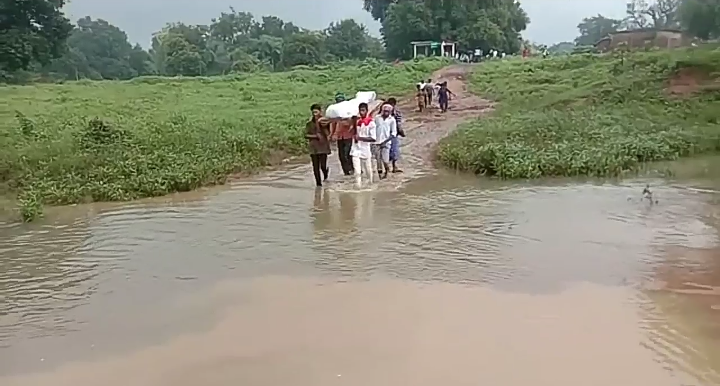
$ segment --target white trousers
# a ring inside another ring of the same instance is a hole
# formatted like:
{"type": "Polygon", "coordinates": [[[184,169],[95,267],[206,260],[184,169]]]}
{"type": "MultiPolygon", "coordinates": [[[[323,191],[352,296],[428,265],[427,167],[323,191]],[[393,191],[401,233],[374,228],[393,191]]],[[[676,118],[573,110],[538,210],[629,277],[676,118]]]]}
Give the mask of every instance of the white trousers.
{"type": "Polygon", "coordinates": [[[361,188],[362,184],[362,172],[366,173],[369,184],[372,184],[373,174],[372,158],[361,158],[353,156],[352,160],[354,171],[356,185],[361,188]]]}

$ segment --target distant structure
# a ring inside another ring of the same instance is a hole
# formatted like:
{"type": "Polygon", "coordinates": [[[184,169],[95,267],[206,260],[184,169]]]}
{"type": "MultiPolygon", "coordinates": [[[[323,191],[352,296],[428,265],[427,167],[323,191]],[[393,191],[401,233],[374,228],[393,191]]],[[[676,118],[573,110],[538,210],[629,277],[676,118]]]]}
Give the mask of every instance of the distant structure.
{"type": "Polygon", "coordinates": [[[426,41],[415,41],[410,43],[413,47],[413,58],[416,58],[419,54],[418,49],[421,49],[425,52],[420,52],[420,54],[424,54],[426,56],[439,56],[456,57],[457,49],[457,43],[444,41],[440,42],[426,41]]]}
{"type": "Polygon", "coordinates": [[[620,31],[612,33],[595,43],[596,50],[600,52],[606,52],[611,51],[622,45],[631,48],[638,48],[653,47],[671,49],[690,45],[692,41],[688,36],[684,35],[682,31],[669,29],[640,29],[635,30],[620,31]]]}

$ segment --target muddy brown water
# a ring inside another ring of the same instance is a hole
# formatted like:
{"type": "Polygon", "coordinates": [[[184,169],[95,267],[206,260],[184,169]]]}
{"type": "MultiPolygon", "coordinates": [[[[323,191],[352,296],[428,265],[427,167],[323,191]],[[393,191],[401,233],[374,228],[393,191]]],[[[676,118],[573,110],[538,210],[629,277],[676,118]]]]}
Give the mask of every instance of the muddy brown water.
{"type": "Polygon", "coordinates": [[[29,225],[4,224],[0,229],[0,385],[31,385],[364,385],[720,385],[720,252],[718,236],[718,159],[683,164],[684,171],[671,180],[605,181],[545,181],[538,183],[501,183],[437,171],[429,161],[430,147],[456,124],[489,106],[462,91],[463,67],[441,72],[459,96],[447,117],[413,115],[403,150],[405,172],[369,191],[355,192],[337,175],[327,189],[314,191],[308,165],[282,169],[221,187],[154,200],[56,209],[41,223],[29,225]],[[651,206],[639,200],[643,185],[649,182],[659,203],[651,206]]]}

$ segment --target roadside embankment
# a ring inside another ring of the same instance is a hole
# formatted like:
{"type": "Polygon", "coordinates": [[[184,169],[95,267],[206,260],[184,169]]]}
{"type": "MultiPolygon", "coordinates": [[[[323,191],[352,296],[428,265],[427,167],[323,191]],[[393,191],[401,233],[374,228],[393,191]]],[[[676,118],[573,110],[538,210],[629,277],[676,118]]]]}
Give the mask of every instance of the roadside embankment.
{"type": "Polygon", "coordinates": [[[497,61],[478,66],[471,79],[473,91],[499,102],[496,113],[470,122],[441,142],[438,151],[439,160],[448,167],[479,174],[504,178],[535,178],[545,176],[617,176],[634,171],[647,162],[667,160],[720,150],[720,85],[717,74],[720,69],[720,51],[707,48],[598,55],[587,54],[539,59],[497,61]]]}

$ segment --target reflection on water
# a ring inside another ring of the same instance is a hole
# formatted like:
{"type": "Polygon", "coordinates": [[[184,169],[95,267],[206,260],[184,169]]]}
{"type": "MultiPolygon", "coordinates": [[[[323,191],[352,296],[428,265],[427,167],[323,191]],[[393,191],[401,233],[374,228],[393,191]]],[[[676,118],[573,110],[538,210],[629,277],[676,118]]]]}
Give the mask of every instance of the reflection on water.
{"type": "Polygon", "coordinates": [[[0,384],[93,384],[100,383],[172,385],[243,383],[280,384],[321,385],[337,381],[336,369],[347,384],[397,384],[400,380],[421,384],[477,384],[479,379],[492,384],[631,384],[680,385],[685,373],[692,373],[707,384],[717,384],[720,359],[707,341],[716,344],[717,303],[708,292],[720,282],[717,254],[708,252],[703,260],[683,251],[713,251],[718,243],[711,193],[652,181],[660,204],[652,206],[639,201],[644,181],[615,185],[591,183],[558,183],[532,186],[491,182],[450,175],[417,179],[398,189],[349,192],[340,184],[319,190],[308,189],[308,168],[304,166],[243,181],[196,200],[153,200],[118,206],[96,206],[97,216],[70,210],[42,225],[1,228],[0,241],[0,317],[0,377],[0,384]],[[688,293],[683,282],[700,284],[704,293],[688,293]],[[680,306],[703,310],[695,315],[680,306]]]}

